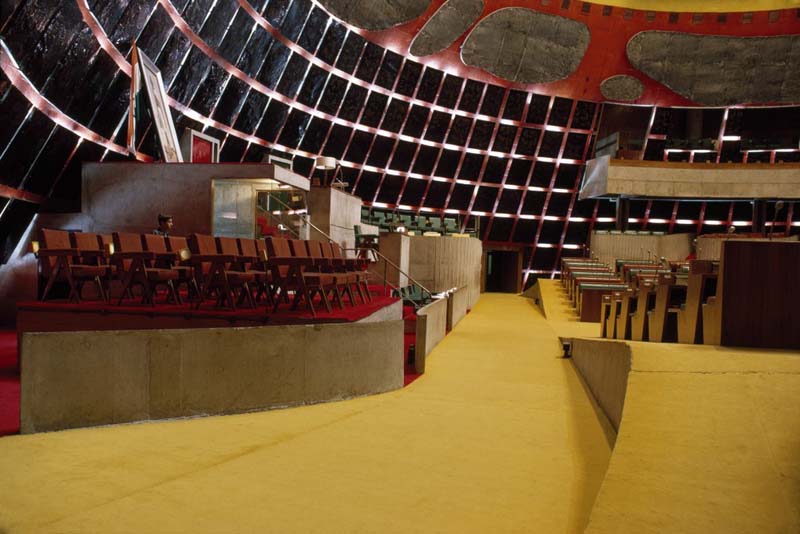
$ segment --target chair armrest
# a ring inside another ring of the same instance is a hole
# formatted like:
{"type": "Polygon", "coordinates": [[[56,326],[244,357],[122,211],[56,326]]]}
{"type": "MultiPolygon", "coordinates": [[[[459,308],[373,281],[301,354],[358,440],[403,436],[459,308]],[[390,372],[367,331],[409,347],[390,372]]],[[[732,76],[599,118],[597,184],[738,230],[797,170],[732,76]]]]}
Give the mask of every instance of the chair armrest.
{"type": "Polygon", "coordinates": [[[197,254],[193,254],[190,261],[193,263],[206,262],[233,262],[238,260],[238,256],[230,255],[217,254],[201,255],[197,254]]]}
{"type": "Polygon", "coordinates": [[[258,263],[264,260],[256,256],[239,255],[241,256],[237,256],[237,261],[249,263],[258,263]]]}
{"type": "Polygon", "coordinates": [[[83,258],[103,258],[107,256],[106,252],[102,250],[79,250],[78,253],[83,258]]]}
{"type": "Polygon", "coordinates": [[[37,255],[41,257],[64,256],[74,256],[79,254],[77,249],[68,248],[70,249],[40,249],[37,255]]]}
{"type": "Polygon", "coordinates": [[[175,252],[156,252],[154,253],[157,259],[162,260],[166,260],[177,261],[178,259],[178,254],[175,252]]]}
{"type": "Polygon", "coordinates": [[[134,252],[115,252],[113,256],[118,259],[154,259],[155,255],[153,252],[141,251],[134,252]]]}
{"type": "Polygon", "coordinates": [[[313,263],[311,258],[305,257],[272,257],[268,259],[268,264],[275,265],[286,265],[290,266],[297,265],[312,265],[313,263]]]}

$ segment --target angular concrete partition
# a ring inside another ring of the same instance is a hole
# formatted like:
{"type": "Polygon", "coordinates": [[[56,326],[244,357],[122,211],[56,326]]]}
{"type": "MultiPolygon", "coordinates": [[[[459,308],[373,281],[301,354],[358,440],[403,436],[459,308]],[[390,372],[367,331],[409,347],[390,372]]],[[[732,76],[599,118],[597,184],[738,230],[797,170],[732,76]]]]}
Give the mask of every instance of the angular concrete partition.
{"type": "Polygon", "coordinates": [[[403,386],[403,320],[388,320],[383,322],[202,329],[24,333],[21,342],[21,432],[26,433],[147,420],[202,415],[229,414],[328,401],[395,390],[403,386]]]}
{"type": "Polygon", "coordinates": [[[452,330],[461,320],[467,314],[469,295],[468,288],[466,287],[461,287],[449,295],[448,299],[447,314],[447,331],[452,330]]]}
{"type": "Polygon", "coordinates": [[[444,298],[435,300],[417,311],[416,330],[416,338],[415,369],[417,373],[424,373],[425,369],[426,357],[441,340],[445,337],[447,324],[448,312],[448,299],[444,298]]]}
{"type": "Polygon", "coordinates": [[[631,368],[631,349],[627,343],[610,341],[574,338],[572,342],[572,360],[598,404],[610,421],[615,431],[619,431],[625,399],[629,372],[631,368]]]}

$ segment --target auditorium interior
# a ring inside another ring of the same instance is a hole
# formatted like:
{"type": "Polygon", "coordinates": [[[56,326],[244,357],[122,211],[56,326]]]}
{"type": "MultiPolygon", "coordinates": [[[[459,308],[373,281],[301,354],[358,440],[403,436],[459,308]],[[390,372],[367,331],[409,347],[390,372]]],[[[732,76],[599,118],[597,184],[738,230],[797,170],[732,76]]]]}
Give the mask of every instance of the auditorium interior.
{"type": "Polygon", "coordinates": [[[588,533],[798,534],[800,527],[800,214],[800,82],[800,2],[794,0],[142,0],[1,0],[0,22],[0,533],[588,533]]]}

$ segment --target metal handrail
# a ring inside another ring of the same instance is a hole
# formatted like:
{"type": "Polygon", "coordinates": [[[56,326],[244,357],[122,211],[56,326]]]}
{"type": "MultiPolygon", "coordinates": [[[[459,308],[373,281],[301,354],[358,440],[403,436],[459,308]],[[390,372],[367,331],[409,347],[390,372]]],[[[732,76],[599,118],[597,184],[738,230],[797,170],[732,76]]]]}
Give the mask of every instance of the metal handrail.
{"type": "MultiPolygon", "coordinates": [[[[368,247],[357,247],[353,249],[345,249],[348,250],[368,250],[382,259],[388,264],[395,268],[399,273],[405,276],[413,283],[432,296],[433,293],[390,260],[376,249],[368,247]]],[[[303,219],[305,223],[322,235],[331,242],[335,242],[335,240],[328,234],[312,223],[308,214],[304,213],[296,214],[303,219]]],[[[288,209],[291,210],[292,208],[277,197],[272,197],[272,199],[288,209]]],[[[385,271],[384,274],[384,284],[392,286],[394,290],[398,288],[392,284],[388,283],[385,271]]]]}

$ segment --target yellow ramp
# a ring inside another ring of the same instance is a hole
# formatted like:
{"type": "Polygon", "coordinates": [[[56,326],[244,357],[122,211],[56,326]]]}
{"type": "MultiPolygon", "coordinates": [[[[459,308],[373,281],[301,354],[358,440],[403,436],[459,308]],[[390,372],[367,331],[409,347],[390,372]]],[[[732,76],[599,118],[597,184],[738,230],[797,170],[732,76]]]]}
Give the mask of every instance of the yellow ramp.
{"type": "Polygon", "coordinates": [[[485,294],[475,308],[429,356],[427,374],[403,390],[379,396],[263,413],[78,430],[0,439],[0,533],[105,533],[265,533],[402,533],[435,532],[476,533],[529,532],[552,534],[583,532],[611,451],[605,419],[599,418],[569,360],[559,359],[560,347],[553,330],[529,300],[513,295],[485,294]]]}
{"type": "Polygon", "coordinates": [[[575,337],[599,337],[601,328],[599,323],[581,322],[578,315],[569,298],[566,290],[562,285],[560,280],[541,279],[537,281],[546,318],[558,336],[566,338],[575,337]]]}
{"type": "MultiPolygon", "coordinates": [[[[800,358],[800,353],[688,345],[633,342],[621,425],[612,458],[586,532],[590,534],[642,534],[646,533],[795,534],[800,532],[800,358]]],[[[604,349],[596,347],[598,357],[604,349]]]]}

